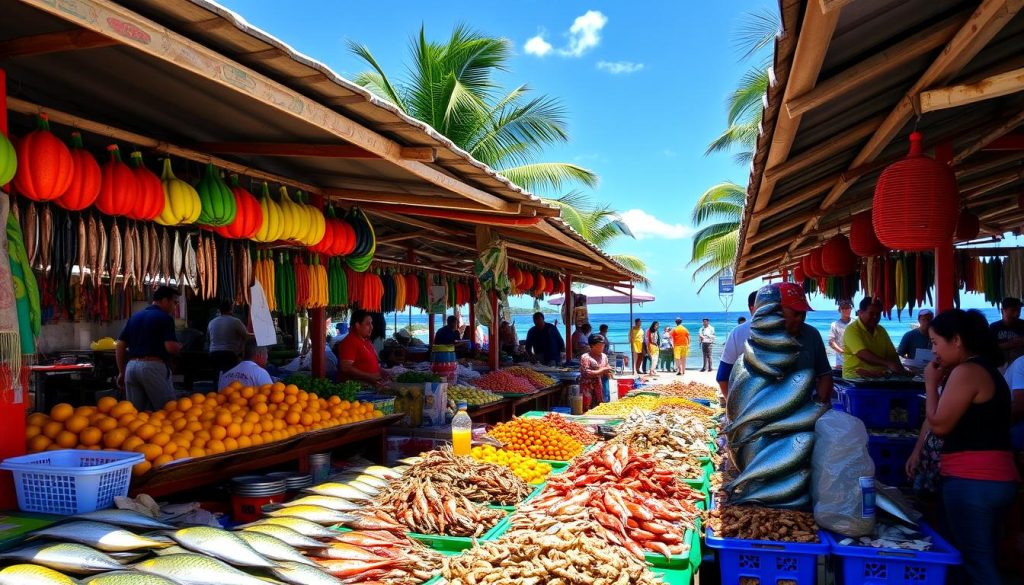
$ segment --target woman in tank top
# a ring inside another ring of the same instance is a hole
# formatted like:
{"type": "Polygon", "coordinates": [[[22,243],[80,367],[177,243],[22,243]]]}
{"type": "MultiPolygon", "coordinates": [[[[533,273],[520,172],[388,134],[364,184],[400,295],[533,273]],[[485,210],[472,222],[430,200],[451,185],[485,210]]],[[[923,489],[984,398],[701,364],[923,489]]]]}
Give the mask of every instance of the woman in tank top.
{"type": "Polygon", "coordinates": [[[927,420],[932,432],[943,439],[941,454],[942,496],[950,530],[962,554],[971,584],[989,585],[1002,583],[996,564],[997,541],[1005,515],[1016,495],[1019,479],[1012,455],[1010,437],[1011,415],[1011,398],[1008,386],[996,368],[1002,363],[1002,354],[984,316],[979,312],[954,309],[942,313],[933,321],[929,333],[936,358],[925,370],[927,420]],[[940,398],[939,385],[943,387],[940,398]]]}

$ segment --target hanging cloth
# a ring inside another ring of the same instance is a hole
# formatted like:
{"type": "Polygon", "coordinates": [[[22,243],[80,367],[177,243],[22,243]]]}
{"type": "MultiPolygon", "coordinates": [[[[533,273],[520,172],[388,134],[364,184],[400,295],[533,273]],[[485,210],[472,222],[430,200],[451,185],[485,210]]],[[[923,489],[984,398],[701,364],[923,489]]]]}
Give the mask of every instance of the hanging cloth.
{"type": "Polygon", "coordinates": [[[0,191],[0,220],[4,221],[6,229],[0,240],[0,249],[8,258],[8,263],[0,262],[0,389],[3,393],[3,400],[15,403],[23,402],[27,377],[21,369],[30,363],[35,353],[35,340],[41,328],[39,294],[35,277],[30,267],[19,223],[10,213],[10,196],[0,191]]]}
{"type": "Polygon", "coordinates": [[[495,319],[492,310],[489,293],[493,291],[497,293],[499,304],[503,306],[509,305],[507,297],[511,287],[508,276],[508,263],[506,247],[504,242],[496,238],[490,242],[487,248],[474,263],[474,270],[480,284],[481,292],[476,307],[475,314],[477,321],[487,327],[491,327],[495,319]]]}

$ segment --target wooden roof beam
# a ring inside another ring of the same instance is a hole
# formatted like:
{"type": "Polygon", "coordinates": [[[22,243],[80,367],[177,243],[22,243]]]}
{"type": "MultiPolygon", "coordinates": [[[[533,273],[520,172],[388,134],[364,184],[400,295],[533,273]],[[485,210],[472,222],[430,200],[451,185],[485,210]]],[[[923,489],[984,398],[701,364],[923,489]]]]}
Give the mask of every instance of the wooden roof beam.
{"type": "Polygon", "coordinates": [[[573,258],[564,255],[551,252],[534,247],[510,242],[506,242],[507,249],[513,250],[547,258],[575,266],[588,267],[592,267],[592,263],[586,261],[573,258]]]}
{"type": "Polygon", "coordinates": [[[118,41],[93,31],[78,29],[68,30],[16,38],[0,42],[0,59],[6,59],[29,56],[35,56],[60,52],[107,47],[119,44],[118,41]]]}
{"type": "MultiPolygon", "coordinates": [[[[212,142],[199,144],[194,147],[205,152],[286,157],[377,159],[381,157],[360,147],[347,144],[315,144],[236,142],[212,142]]],[[[405,160],[414,160],[428,162],[433,162],[436,157],[436,149],[429,147],[401,147],[400,157],[405,160]]]]}
{"type": "MultiPolygon", "coordinates": [[[[24,4],[120,42],[156,59],[214,82],[226,89],[279,112],[299,122],[318,127],[344,141],[368,150],[421,179],[491,208],[499,208],[506,204],[505,200],[465,182],[421,161],[406,160],[401,157],[402,145],[301,93],[178,33],[152,21],[110,0],[76,0],[78,11],[63,11],[63,6],[50,0],[21,0],[24,4]],[[134,34],[125,36],[123,23],[132,25],[134,34]],[[187,51],[194,57],[182,60],[181,54],[187,51]]],[[[182,27],[195,28],[230,26],[228,21],[217,18],[222,24],[208,21],[182,27]]]]}
{"type": "Polygon", "coordinates": [[[787,176],[807,169],[835,155],[854,147],[864,139],[872,135],[882,122],[882,117],[878,116],[864,121],[842,132],[833,138],[814,145],[799,155],[793,157],[778,165],[766,170],[764,174],[764,180],[775,182],[787,176]]]}
{"type": "Polygon", "coordinates": [[[325,188],[323,191],[326,196],[348,201],[416,206],[430,208],[453,209],[489,213],[499,213],[517,215],[522,214],[522,206],[518,203],[510,203],[504,208],[499,210],[489,208],[461,198],[456,198],[438,195],[424,195],[382,192],[369,190],[337,188],[325,188]]]}
{"type": "Polygon", "coordinates": [[[443,227],[431,223],[407,216],[390,213],[376,209],[364,209],[366,213],[372,215],[398,223],[418,228],[432,232],[449,235],[453,235],[456,233],[443,227]]]}
{"type": "Polygon", "coordinates": [[[818,84],[808,91],[786,101],[785,106],[790,116],[798,116],[830,102],[839,97],[884,77],[908,63],[930,52],[947,43],[960,28],[968,16],[965,12],[946,19],[913,35],[837,74],[818,84]]]}
{"type": "Polygon", "coordinates": [[[923,113],[965,105],[1024,91],[1024,67],[1012,71],[995,75],[973,83],[956,85],[922,92],[920,96],[920,106],[923,113]]]}
{"type": "MultiPolygon", "coordinates": [[[[945,83],[961,71],[998,33],[1024,6],[1024,0],[983,0],[981,4],[949,42],[933,63],[906,93],[851,163],[850,168],[870,162],[880,155],[914,114],[914,102],[922,91],[939,83],[945,83]]],[[[823,211],[833,206],[852,184],[839,180],[818,207],[823,211]]],[[[804,237],[816,228],[822,215],[818,214],[809,221],[791,245],[790,251],[794,251],[804,237]]]]}

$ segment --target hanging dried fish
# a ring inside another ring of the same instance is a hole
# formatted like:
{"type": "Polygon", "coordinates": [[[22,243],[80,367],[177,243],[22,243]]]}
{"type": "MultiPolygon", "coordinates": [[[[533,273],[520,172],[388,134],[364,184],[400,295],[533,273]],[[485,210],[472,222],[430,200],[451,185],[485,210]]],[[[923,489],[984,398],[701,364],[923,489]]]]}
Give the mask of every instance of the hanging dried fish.
{"type": "Polygon", "coordinates": [[[109,267],[111,292],[114,292],[116,280],[121,271],[123,252],[121,235],[117,220],[115,218],[112,222],[112,228],[110,234],[110,241],[109,245],[110,253],[110,267],[109,267]]]}
{"type": "Polygon", "coordinates": [[[209,298],[209,284],[207,278],[207,274],[206,249],[203,240],[203,236],[201,232],[197,238],[196,252],[198,279],[198,296],[205,301],[209,298]]]}
{"type": "Polygon", "coordinates": [[[125,261],[123,289],[127,290],[131,281],[132,283],[136,277],[135,269],[136,265],[136,246],[137,232],[134,225],[126,225],[124,245],[125,245],[125,261]]]}
{"type": "Polygon", "coordinates": [[[77,223],[77,239],[78,237],[77,248],[76,262],[79,272],[79,283],[84,285],[85,277],[86,254],[87,246],[87,235],[85,222],[80,214],[77,223]]]}
{"type": "MultiPolygon", "coordinates": [[[[101,280],[106,269],[107,261],[109,253],[107,234],[107,230],[101,215],[97,222],[97,230],[99,238],[98,251],[99,258],[96,265],[94,285],[98,288],[101,284],[101,280]]],[[[102,293],[96,293],[98,294],[102,296],[102,293]]]]}
{"type": "Polygon", "coordinates": [[[185,248],[185,265],[186,277],[191,286],[195,288],[197,281],[197,262],[195,249],[191,246],[189,241],[190,237],[186,235],[185,248]]]}
{"type": "Polygon", "coordinates": [[[96,220],[94,215],[90,213],[88,219],[86,227],[86,266],[80,268],[84,283],[85,277],[85,268],[88,267],[89,276],[89,280],[95,287],[96,281],[96,265],[98,261],[98,238],[96,220]]]}
{"type": "Polygon", "coordinates": [[[143,288],[143,265],[145,257],[143,254],[142,239],[146,231],[144,224],[141,233],[137,222],[133,226],[133,239],[135,247],[134,285],[137,291],[142,292],[143,288]]]}
{"type": "Polygon", "coordinates": [[[37,226],[38,232],[37,236],[39,249],[38,255],[40,267],[48,274],[51,269],[52,246],[54,239],[54,230],[53,232],[54,220],[50,205],[43,206],[42,214],[37,226]]]}
{"type": "Polygon", "coordinates": [[[160,240],[155,225],[151,223],[148,227],[149,238],[150,242],[150,269],[151,285],[155,288],[157,280],[158,270],[160,259],[160,240]]]}
{"type": "Polygon", "coordinates": [[[184,255],[181,247],[181,243],[178,230],[174,230],[174,238],[172,250],[172,272],[168,278],[174,278],[179,289],[184,286],[183,280],[184,276],[184,255]]]}
{"type": "Polygon", "coordinates": [[[35,267],[38,254],[39,243],[38,236],[38,215],[35,203],[30,201],[27,207],[24,224],[22,224],[22,230],[24,235],[26,248],[30,266],[35,267]]]}
{"type": "Polygon", "coordinates": [[[150,258],[151,248],[150,250],[151,243],[149,235],[149,229],[146,224],[142,224],[141,230],[139,234],[141,246],[141,250],[140,271],[138,276],[139,280],[140,289],[149,279],[151,267],[150,258]]]}
{"type": "Polygon", "coordinates": [[[160,256],[161,272],[161,277],[166,285],[170,285],[172,276],[171,271],[173,253],[167,228],[160,228],[161,234],[160,256]]]}

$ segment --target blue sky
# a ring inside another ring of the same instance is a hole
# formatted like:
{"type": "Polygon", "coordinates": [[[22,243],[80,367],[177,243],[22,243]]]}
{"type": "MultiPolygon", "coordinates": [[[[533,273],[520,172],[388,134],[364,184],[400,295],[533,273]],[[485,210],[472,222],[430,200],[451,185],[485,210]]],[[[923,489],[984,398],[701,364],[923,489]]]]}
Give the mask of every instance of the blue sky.
{"type": "MultiPolygon", "coordinates": [[[[688,268],[693,229],[688,219],[694,203],[705,188],[726,179],[745,184],[750,171],[723,154],[704,157],[704,149],[725,127],[725,98],[751,62],[742,62],[732,42],[745,12],[777,8],[776,0],[745,0],[741,2],[629,2],[523,1],[512,3],[450,1],[343,2],[312,0],[283,4],[278,0],[220,0],[245,19],[349,78],[367,67],[345,49],[349,39],[366,44],[391,77],[403,75],[410,39],[424,24],[429,38],[443,41],[457,23],[464,23],[486,34],[508,38],[516,49],[508,73],[500,79],[509,86],[526,83],[537,92],[559,97],[567,108],[571,143],[550,148],[545,160],[574,162],[598,172],[601,183],[590,195],[622,212],[637,237],[619,239],[609,251],[637,255],[647,262],[655,300],[641,310],[655,312],[722,310],[715,286],[698,296],[688,268]]],[[[735,309],[760,280],[737,287],[735,309]]],[[[811,299],[816,308],[834,307],[830,300],[811,299]]]]}

